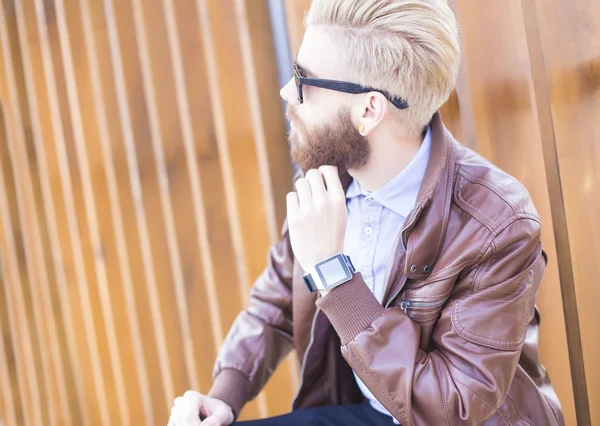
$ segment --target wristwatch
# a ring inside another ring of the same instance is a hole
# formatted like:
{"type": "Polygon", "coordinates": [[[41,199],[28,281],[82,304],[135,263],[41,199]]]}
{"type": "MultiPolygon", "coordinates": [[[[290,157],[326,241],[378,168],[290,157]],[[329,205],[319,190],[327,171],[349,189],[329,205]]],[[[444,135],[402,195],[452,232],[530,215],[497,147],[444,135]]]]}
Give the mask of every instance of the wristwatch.
{"type": "Polygon", "coordinates": [[[304,277],[304,281],[310,293],[313,293],[318,290],[330,290],[351,280],[356,271],[349,257],[339,253],[316,264],[304,277]]]}

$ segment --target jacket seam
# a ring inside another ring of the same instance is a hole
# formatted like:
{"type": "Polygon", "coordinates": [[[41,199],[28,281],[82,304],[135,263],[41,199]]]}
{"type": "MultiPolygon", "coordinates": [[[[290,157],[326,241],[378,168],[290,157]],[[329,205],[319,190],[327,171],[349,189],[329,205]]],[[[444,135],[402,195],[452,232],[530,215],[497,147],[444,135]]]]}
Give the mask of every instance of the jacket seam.
{"type": "Polygon", "coordinates": [[[532,422],[530,418],[522,414],[519,409],[515,400],[510,392],[508,392],[507,396],[510,400],[518,415],[531,426],[535,426],[533,422],[532,422]]]}
{"type": "Polygon", "coordinates": [[[518,210],[512,200],[510,200],[506,194],[496,186],[490,182],[473,176],[464,170],[463,168],[459,168],[459,174],[466,179],[472,183],[478,184],[483,186],[487,188],[493,192],[503,201],[510,207],[513,212],[513,214],[517,214],[517,210],[518,210]]]}
{"type": "Polygon", "coordinates": [[[557,423],[557,424],[561,423],[559,421],[559,418],[552,404],[545,394],[542,395],[550,408],[554,416],[557,423]]]}
{"type": "Polygon", "coordinates": [[[496,405],[495,405],[476,391],[471,387],[462,381],[457,377],[454,374],[450,373],[451,377],[459,383],[468,389],[475,395],[488,404],[498,413],[505,423],[506,424],[510,426],[510,422],[496,405]]]}
{"type": "Polygon", "coordinates": [[[503,232],[511,225],[516,222],[522,220],[530,220],[536,223],[541,226],[539,217],[532,214],[526,213],[518,213],[508,218],[501,223],[492,230],[493,237],[492,242],[503,232]]]}
{"type": "Polygon", "coordinates": [[[492,256],[490,256],[478,267],[474,277],[472,285],[470,294],[474,294],[480,290],[479,280],[480,282],[481,278],[485,273],[492,261],[492,256]]]}
{"type": "Polygon", "coordinates": [[[349,352],[352,352],[363,369],[383,396],[387,399],[391,406],[395,407],[398,411],[401,416],[403,421],[406,421],[406,425],[410,425],[411,423],[406,415],[405,410],[396,403],[393,399],[383,388],[380,383],[376,379],[358,352],[354,349],[352,345],[348,345],[349,352]]]}
{"type": "MultiPolygon", "coordinates": [[[[507,316],[511,318],[516,318],[523,321],[528,321],[528,317],[523,318],[517,315],[505,314],[507,313],[501,312],[496,312],[495,315],[500,315],[507,316]]],[[[479,312],[489,312],[489,309],[485,309],[472,307],[470,307],[467,309],[479,312]]],[[[490,309],[501,304],[500,302],[496,302],[492,304],[491,303],[490,309]]]]}
{"type": "Polygon", "coordinates": [[[442,403],[448,425],[451,425],[451,423],[448,409],[446,399],[446,395],[445,388],[444,384],[442,380],[442,373],[435,356],[431,356],[431,358],[434,364],[438,377],[440,385],[440,389],[442,397],[442,403]]]}
{"type": "Polygon", "coordinates": [[[464,267],[468,265],[477,263],[477,259],[473,260],[466,260],[457,265],[455,265],[445,269],[439,271],[434,274],[430,275],[428,280],[418,284],[420,285],[424,285],[433,283],[439,281],[441,281],[456,274],[461,271],[464,267]]]}
{"type": "MultiPolygon", "coordinates": [[[[503,303],[513,303],[516,305],[521,306],[528,309],[529,307],[530,306],[524,304],[515,302],[510,299],[511,298],[499,299],[494,299],[487,297],[482,296],[478,294],[473,294],[473,296],[479,299],[486,300],[492,302],[496,304],[503,303]]],[[[496,290],[498,293],[511,294],[507,292],[500,290],[496,290]]],[[[518,282],[522,284],[523,281],[518,282]]],[[[510,295],[514,295],[514,292],[513,294],[510,295]]]]}
{"type": "Polygon", "coordinates": [[[460,184],[456,186],[455,192],[456,204],[462,209],[488,229],[492,230],[497,224],[482,214],[474,207],[465,200],[462,196],[461,191],[464,185],[460,184]]]}
{"type": "MultiPolygon", "coordinates": [[[[439,294],[424,296],[415,296],[421,299],[440,299],[445,298],[451,296],[452,293],[454,289],[450,287],[450,289],[443,293],[439,294]]],[[[407,288],[405,292],[403,293],[405,293],[409,292],[410,288],[407,288]]]]}

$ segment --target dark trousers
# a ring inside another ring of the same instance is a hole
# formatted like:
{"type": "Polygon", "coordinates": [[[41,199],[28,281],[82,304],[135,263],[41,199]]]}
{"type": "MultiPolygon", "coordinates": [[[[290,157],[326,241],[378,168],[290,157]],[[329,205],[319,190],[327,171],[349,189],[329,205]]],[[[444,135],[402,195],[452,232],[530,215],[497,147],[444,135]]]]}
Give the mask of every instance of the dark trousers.
{"type": "Polygon", "coordinates": [[[366,404],[339,406],[334,406],[310,408],[296,410],[288,414],[264,419],[257,420],[236,422],[232,426],[303,426],[307,425],[314,426],[395,426],[392,417],[381,413],[374,409],[367,402],[366,404]]]}

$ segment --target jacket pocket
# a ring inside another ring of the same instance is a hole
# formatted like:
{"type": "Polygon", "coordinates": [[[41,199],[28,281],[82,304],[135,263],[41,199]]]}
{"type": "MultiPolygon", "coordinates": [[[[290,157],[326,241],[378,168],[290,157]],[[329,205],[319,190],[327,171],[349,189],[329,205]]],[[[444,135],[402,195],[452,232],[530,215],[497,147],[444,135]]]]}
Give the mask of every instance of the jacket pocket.
{"type": "Polygon", "coordinates": [[[508,285],[504,285],[502,290],[492,286],[463,297],[453,306],[452,315],[452,322],[457,333],[465,339],[473,343],[496,349],[512,351],[520,348],[524,341],[528,325],[533,315],[534,308],[532,291],[533,273],[531,269],[508,285]]]}

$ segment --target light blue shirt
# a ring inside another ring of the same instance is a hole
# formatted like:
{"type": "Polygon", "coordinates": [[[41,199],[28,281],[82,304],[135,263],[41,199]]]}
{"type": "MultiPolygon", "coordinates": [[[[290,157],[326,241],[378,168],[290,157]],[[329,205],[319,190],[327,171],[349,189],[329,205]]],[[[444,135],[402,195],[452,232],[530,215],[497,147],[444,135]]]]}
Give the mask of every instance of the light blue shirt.
{"type": "MultiPolygon", "coordinates": [[[[355,178],[346,192],[348,214],[345,234],[344,253],[350,257],[357,271],[361,273],[367,285],[379,302],[383,300],[385,289],[384,277],[394,244],[407,216],[414,207],[429,159],[431,148],[431,129],[428,128],[425,138],[414,158],[399,174],[376,192],[370,193],[363,189],[355,178]]],[[[355,373],[355,378],[360,389],[373,407],[384,414],[391,415],[378,401],[355,373]]]]}

